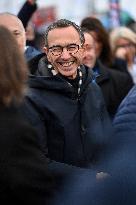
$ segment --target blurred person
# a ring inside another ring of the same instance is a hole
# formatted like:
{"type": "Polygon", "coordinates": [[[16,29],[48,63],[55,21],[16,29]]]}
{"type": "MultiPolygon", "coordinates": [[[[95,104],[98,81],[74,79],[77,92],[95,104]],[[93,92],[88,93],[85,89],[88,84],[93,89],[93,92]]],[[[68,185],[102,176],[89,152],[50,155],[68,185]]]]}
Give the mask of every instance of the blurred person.
{"type": "Polygon", "coordinates": [[[96,55],[95,48],[95,41],[93,37],[91,31],[86,28],[82,28],[83,34],[84,32],[85,41],[84,46],[85,50],[83,60],[82,62],[87,66],[92,69],[95,74],[97,83],[100,87],[102,91],[105,101],[107,109],[110,115],[111,119],[113,119],[115,114],[117,110],[119,105],[123,99],[127,94],[133,85],[133,84],[131,80],[128,76],[121,72],[111,69],[108,68],[101,63],[99,59],[98,60],[96,55]]]}
{"type": "Polygon", "coordinates": [[[94,17],[84,17],[86,18],[82,19],[80,26],[88,29],[92,35],[95,40],[96,54],[97,58],[99,58],[104,65],[109,67],[112,63],[112,54],[109,41],[109,35],[108,33],[100,21],[100,20],[94,17]]]}
{"type": "Polygon", "coordinates": [[[96,52],[96,46],[95,41],[93,37],[90,33],[90,31],[86,28],[82,28],[82,31],[84,34],[85,41],[84,46],[85,52],[84,50],[83,63],[84,64],[90,68],[93,68],[95,65],[97,59],[96,52]]]}
{"type": "MultiPolygon", "coordinates": [[[[33,16],[35,20],[34,14],[37,10],[38,9],[38,5],[37,0],[26,0],[25,2],[18,13],[18,17],[22,22],[26,32],[26,45],[29,46],[29,50],[34,47],[36,49],[40,52],[43,52],[44,40],[44,36],[43,32],[38,31],[34,22],[33,18],[33,16]]],[[[42,21],[40,20],[42,19],[38,18],[39,21],[42,21]]],[[[48,18],[48,13],[46,17],[48,18]]],[[[43,12],[46,13],[46,12],[47,11],[43,12]]],[[[43,19],[42,20],[43,22],[43,19]]]]}
{"type": "Polygon", "coordinates": [[[135,148],[135,144],[136,126],[135,127],[136,119],[136,107],[135,103],[136,93],[136,84],[130,91],[128,94],[122,102],[115,117],[113,124],[115,128],[116,134],[117,136],[121,136],[120,138],[123,142],[123,139],[125,144],[127,141],[127,144],[131,143],[135,148]]]}
{"type": "Polygon", "coordinates": [[[103,65],[109,68],[111,68],[122,71],[123,72],[125,71],[126,74],[131,78],[131,77],[127,71],[127,65],[125,60],[118,58],[114,58],[111,47],[110,42],[109,33],[104,27],[100,20],[94,17],[90,17],[92,16],[84,18],[81,22],[81,27],[85,27],[85,28],[89,29],[95,40],[96,48],[97,59],[99,59],[103,65]]]}
{"type": "MultiPolygon", "coordinates": [[[[114,149],[113,154],[109,157],[110,165],[111,175],[105,178],[97,180],[91,173],[89,174],[83,173],[80,175],[74,175],[67,181],[65,183],[60,193],[59,192],[53,200],[52,205],[70,205],[68,204],[77,205],[114,205],[136,205],[136,196],[135,192],[136,188],[136,177],[135,173],[136,169],[135,160],[135,145],[129,144],[128,146],[120,143],[118,150],[114,149]]],[[[130,138],[130,136],[127,137],[130,138]]]]}
{"type": "Polygon", "coordinates": [[[17,17],[13,14],[12,14],[5,12],[4,13],[0,13],[0,26],[3,26],[9,29],[10,31],[14,36],[17,42],[22,53],[24,53],[26,44],[26,41],[25,30],[22,23],[18,17],[17,17]]]}
{"type": "Polygon", "coordinates": [[[35,25],[32,23],[31,19],[33,15],[37,9],[38,8],[37,1],[38,0],[26,0],[23,5],[19,11],[17,15],[20,20],[21,20],[26,32],[26,45],[29,46],[36,48],[38,50],[39,50],[36,45],[36,35],[37,33],[35,29],[35,25]]]}
{"type": "Polygon", "coordinates": [[[37,7],[37,0],[26,0],[20,10],[17,15],[18,17],[22,22],[25,29],[27,28],[28,24],[29,21],[34,13],[37,9],[38,5],[37,7]]]}
{"type": "Polygon", "coordinates": [[[26,37],[25,30],[21,21],[16,15],[10,13],[4,12],[5,13],[0,13],[0,25],[2,25],[9,29],[12,34],[13,34],[16,39],[19,46],[21,50],[25,55],[26,59],[29,60],[40,53],[38,50],[33,47],[29,46],[26,46],[26,37]]]}
{"type": "Polygon", "coordinates": [[[20,112],[24,100],[24,96],[27,89],[26,84],[28,73],[27,65],[26,65],[24,57],[17,44],[17,42],[9,30],[3,26],[0,26],[0,57],[1,61],[0,66],[0,74],[1,78],[0,85],[0,149],[0,196],[1,204],[5,204],[9,203],[18,204],[22,203],[25,204],[29,203],[38,204],[46,204],[51,196],[54,188],[54,180],[47,168],[47,160],[42,152],[40,147],[38,143],[36,132],[25,119],[20,112]]]}
{"type": "Polygon", "coordinates": [[[132,78],[134,83],[136,83],[136,33],[135,33],[131,30],[129,28],[123,27],[119,27],[114,29],[113,29],[110,34],[111,45],[113,52],[114,56],[121,59],[125,60],[127,64],[127,70],[130,74],[132,78]]]}
{"type": "Polygon", "coordinates": [[[29,79],[29,91],[26,96],[25,107],[23,112],[37,130],[39,134],[39,139],[43,147],[45,154],[51,159],[51,163],[57,162],[59,167],[62,164],[67,164],[79,167],[85,167],[89,168],[95,166],[104,152],[111,134],[112,129],[111,124],[100,89],[94,81],[94,77],[91,70],[82,64],[82,60],[84,52],[84,36],[79,26],[72,22],[65,19],[62,19],[55,22],[48,27],[45,34],[45,41],[44,54],[37,56],[30,61],[28,65],[32,67],[32,74],[29,79]]]}

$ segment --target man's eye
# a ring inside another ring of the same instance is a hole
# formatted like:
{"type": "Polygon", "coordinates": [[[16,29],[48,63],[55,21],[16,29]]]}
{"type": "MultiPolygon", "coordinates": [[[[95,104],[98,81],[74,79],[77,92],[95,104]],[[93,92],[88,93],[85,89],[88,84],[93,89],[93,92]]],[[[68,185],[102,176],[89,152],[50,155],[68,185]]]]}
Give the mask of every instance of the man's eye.
{"type": "Polygon", "coordinates": [[[53,52],[57,52],[61,51],[61,48],[57,47],[52,49],[53,52]]]}
{"type": "Polygon", "coordinates": [[[72,45],[68,47],[68,50],[73,51],[78,48],[76,47],[78,46],[72,45]]]}
{"type": "Polygon", "coordinates": [[[20,36],[22,34],[18,32],[15,33],[12,33],[16,36],[20,36]]]}

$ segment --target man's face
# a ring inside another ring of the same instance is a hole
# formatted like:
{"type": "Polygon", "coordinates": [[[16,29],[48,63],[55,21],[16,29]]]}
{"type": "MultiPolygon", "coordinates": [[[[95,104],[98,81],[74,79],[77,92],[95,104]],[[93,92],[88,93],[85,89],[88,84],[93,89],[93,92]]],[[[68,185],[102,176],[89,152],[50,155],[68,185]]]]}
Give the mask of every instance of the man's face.
{"type": "Polygon", "coordinates": [[[6,15],[6,14],[4,15],[0,15],[0,25],[4,26],[8,29],[10,30],[10,31],[14,36],[17,41],[18,44],[20,49],[21,49],[22,53],[23,51],[24,53],[26,40],[25,35],[25,31],[23,26],[20,20],[14,16],[10,15],[6,15]]]}
{"type": "Polygon", "coordinates": [[[84,64],[89,67],[92,68],[94,67],[96,61],[96,57],[95,44],[93,37],[88,33],[84,33],[85,40],[84,47],[85,50],[83,60],[83,64],[84,64]]]}
{"type": "Polygon", "coordinates": [[[82,60],[83,52],[84,52],[83,48],[79,47],[81,46],[80,38],[78,33],[75,29],[74,27],[70,26],[69,27],[63,28],[57,28],[50,31],[49,30],[48,39],[48,48],[46,47],[44,48],[47,55],[47,57],[49,61],[53,66],[55,70],[64,76],[74,79],[76,77],[77,73],[77,69],[80,64],[81,64],[82,60]],[[61,50],[63,47],[63,51],[61,50]],[[56,54],[60,53],[57,55],[56,54]]]}

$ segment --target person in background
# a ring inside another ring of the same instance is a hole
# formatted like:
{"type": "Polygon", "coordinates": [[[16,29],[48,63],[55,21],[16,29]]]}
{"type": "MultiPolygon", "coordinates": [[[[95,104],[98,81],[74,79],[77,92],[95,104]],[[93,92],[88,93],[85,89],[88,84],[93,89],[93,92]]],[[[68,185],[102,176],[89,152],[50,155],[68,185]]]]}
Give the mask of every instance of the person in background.
{"type": "Polygon", "coordinates": [[[84,52],[84,36],[80,28],[75,23],[65,19],[62,19],[55,22],[48,27],[45,34],[45,45],[44,50],[45,54],[36,57],[31,60],[29,66],[35,67],[34,71],[29,79],[29,91],[26,95],[25,105],[23,112],[37,130],[39,134],[39,139],[47,156],[51,159],[51,164],[57,162],[57,166],[61,166],[61,164],[65,164],[80,167],[90,168],[99,162],[99,160],[104,152],[109,140],[111,136],[111,122],[105,106],[105,103],[100,88],[94,81],[94,77],[91,70],[82,64],[82,60],[84,52]]]}
{"type": "Polygon", "coordinates": [[[90,32],[95,40],[96,54],[97,58],[99,58],[104,65],[108,67],[112,64],[112,52],[110,46],[109,39],[109,35],[108,33],[102,24],[99,19],[89,16],[91,17],[86,17],[83,19],[82,20],[80,24],[81,28],[87,28],[90,32]]]}
{"type": "Polygon", "coordinates": [[[37,9],[37,0],[26,0],[22,7],[21,8],[17,15],[18,17],[22,22],[25,29],[26,29],[29,21],[32,16],[37,9]]]}
{"type": "MultiPolygon", "coordinates": [[[[90,17],[92,16],[84,18],[81,22],[81,27],[85,27],[85,28],[89,29],[95,40],[96,47],[96,51],[97,59],[99,58],[99,59],[103,65],[111,69],[112,68],[118,70],[123,71],[123,72],[127,70],[127,65],[125,60],[118,58],[114,58],[111,47],[110,42],[109,32],[106,30],[101,22],[98,18],[92,17],[90,17]]],[[[126,73],[131,79],[131,76],[126,72],[126,73]]]]}
{"type": "Polygon", "coordinates": [[[119,58],[125,60],[127,64],[127,70],[128,72],[131,76],[135,85],[136,81],[136,33],[134,33],[131,29],[124,27],[119,27],[114,29],[113,29],[110,34],[110,38],[111,46],[113,53],[113,54],[115,58],[119,58]]]}
{"type": "Polygon", "coordinates": [[[23,116],[20,111],[22,105],[24,100],[24,96],[27,89],[26,83],[28,75],[28,69],[21,51],[18,46],[17,42],[14,37],[8,29],[4,26],[0,26],[0,57],[1,61],[0,66],[0,74],[1,78],[0,83],[0,199],[2,204],[12,203],[17,204],[23,203],[24,204],[33,203],[40,204],[46,204],[53,193],[55,186],[55,182],[53,176],[49,172],[47,166],[47,160],[45,156],[42,152],[40,147],[38,143],[36,131],[27,121],[23,116]]]}
{"type": "Polygon", "coordinates": [[[28,61],[35,56],[39,54],[40,54],[40,52],[34,48],[30,46],[26,46],[26,37],[25,30],[21,21],[16,15],[10,13],[4,12],[5,13],[0,13],[0,25],[2,25],[8,28],[12,34],[13,34],[17,41],[20,49],[21,49],[22,53],[24,53],[27,61],[28,61]]]}
{"type": "Polygon", "coordinates": [[[85,41],[84,46],[85,50],[83,60],[83,64],[84,64],[90,68],[92,69],[95,74],[96,78],[96,81],[100,87],[102,91],[105,101],[107,109],[111,118],[112,120],[117,110],[119,105],[123,99],[127,94],[131,88],[133,84],[131,80],[128,76],[121,72],[111,69],[110,69],[103,65],[99,59],[97,59],[96,47],[94,46],[96,45],[94,37],[93,37],[91,31],[86,28],[82,28],[83,34],[84,32],[85,41]]]}
{"type": "Polygon", "coordinates": [[[0,13],[0,26],[3,26],[9,29],[9,30],[14,36],[22,53],[26,52],[25,51],[26,41],[25,30],[22,23],[18,17],[16,17],[16,15],[5,12],[4,13],[0,13]]]}
{"type": "MultiPolygon", "coordinates": [[[[85,40],[84,47],[85,50],[83,58],[83,64],[84,64],[90,68],[94,68],[94,67],[96,63],[97,58],[96,49],[96,44],[94,39],[92,35],[88,29],[83,27],[81,28],[84,35],[85,40]]],[[[94,72],[96,77],[97,77],[97,73],[95,73],[94,69],[93,72],[94,72]]]]}
{"type": "Polygon", "coordinates": [[[33,22],[32,17],[33,19],[33,14],[37,11],[38,7],[38,5],[37,0],[27,0],[23,5],[20,10],[17,16],[21,20],[26,31],[26,45],[29,49],[29,51],[34,50],[34,48],[40,52],[43,52],[43,49],[42,51],[44,44],[44,38],[43,34],[38,31],[34,23],[33,22]]]}
{"type": "Polygon", "coordinates": [[[38,0],[26,0],[25,2],[19,11],[17,15],[17,17],[21,20],[23,25],[26,32],[26,46],[28,46],[32,49],[33,48],[37,49],[35,45],[35,40],[36,36],[35,25],[31,22],[31,18],[37,9],[38,8],[37,1],[38,0]]]}

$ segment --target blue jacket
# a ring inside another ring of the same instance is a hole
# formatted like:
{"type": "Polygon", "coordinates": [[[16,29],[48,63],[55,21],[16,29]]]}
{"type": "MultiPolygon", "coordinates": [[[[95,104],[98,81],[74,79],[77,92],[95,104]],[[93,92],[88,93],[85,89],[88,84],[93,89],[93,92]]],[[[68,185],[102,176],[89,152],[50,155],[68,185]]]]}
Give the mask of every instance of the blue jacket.
{"type": "Polygon", "coordinates": [[[25,55],[25,59],[26,57],[27,62],[34,58],[36,56],[40,54],[41,52],[32,46],[26,46],[25,55]]]}
{"type": "Polygon", "coordinates": [[[123,101],[119,107],[118,111],[113,122],[114,129],[115,131],[114,146],[116,158],[120,158],[119,166],[121,166],[125,164],[127,160],[128,165],[125,168],[125,170],[129,169],[130,167],[134,168],[136,152],[136,84],[130,91],[123,101]]]}
{"type": "Polygon", "coordinates": [[[135,127],[136,119],[136,86],[133,86],[133,87],[125,98],[122,102],[115,117],[114,121],[113,125],[114,123],[115,130],[117,135],[121,136],[128,137],[128,140],[132,140],[132,137],[135,137],[136,131],[136,125],[135,127]],[[127,136],[131,136],[131,138],[129,137],[127,136]]]}
{"type": "MultiPolygon", "coordinates": [[[[58,162],[69,164],[82,167],[86,167],[95,164],[98,160],[104,150],[108,140],[110,137],[111,128],[111,124],[100,89],[94,81],[93,76],[91,70],[84,66],[81,66],[82,71],[83,75],[83,82],[80,95],[77,95],[73,86],[58,74],[55,76],[52,75],[50,71],[47,67],[47,61],[43,57],[38,63],[38,68],[35,73],[35,75],[31,75],[29,79],[29,85],[30,89],[26,96],[26,99],[24,111],[25,114],[32,124],[38,131],[40,143],[42,144],[44,151],[49,158],[58,162]]],[[[34,65],[37,63],[33,61],[34,65]]]]}

